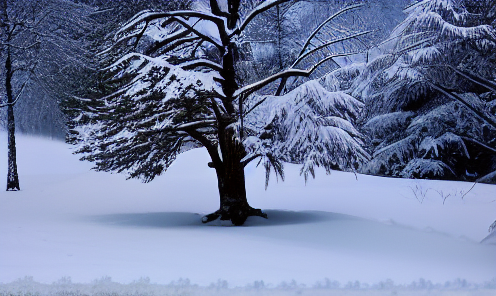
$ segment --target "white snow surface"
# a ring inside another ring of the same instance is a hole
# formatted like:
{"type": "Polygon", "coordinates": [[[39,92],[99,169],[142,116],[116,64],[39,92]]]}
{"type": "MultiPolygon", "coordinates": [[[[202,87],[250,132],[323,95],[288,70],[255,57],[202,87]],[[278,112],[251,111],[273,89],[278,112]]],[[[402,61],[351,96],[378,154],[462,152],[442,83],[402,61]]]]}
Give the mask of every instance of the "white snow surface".
{"type": "MultiPolygon", "coordinates": [[[[310,286],[325,278],[341,282],[358,281],[371,284],[390,279],[399,284],[408,284],[422,277],[438,284],[460,278],[475,282],[488,281],[496,277],[496,246],[493,236],[484,243],[480,243],[488,234],[488,228],[496,217],[496,186],[458,182],[393,179],[339,172],[327,175],[320,169],[316,178],[306,182],[299,175],[300,166],[286,164],[286,182],[272,180],[266,192],[264,188],[265,171],[252,164],[246,170],[248,199],[252,206],[266,210],[269,220],[252,216],[243,227],[232,227],[218,224],[202,225],[201,215],[215,211],[218,206],[215,172],[206,165],[210,158],[204,149],[197,149],[181,154],[168,171],[150,183],[144,184],[137,180],[126,180],[124,175],[91,171],[92,164],[80,161],[72,153],[71,146],[61,142],[19,135],[16,140],[21,192],[0,191],[0,283],[8,283],[31,275],[36,282],[51,283],[70,276],[73,282],[86,283],[107,276],[120,283],[129,283],[148,276],[153,283],[166,284],[184,277],[193,283],[206,286],[223,278],[232,286],[244,286],[259,280],[275,284],[293,280],[310,286]]],[[[6,134],[0,133],[0,171],[6,173],[6,134]]],[[[5,178],[0,185],[5,187],[5,178]]]]}

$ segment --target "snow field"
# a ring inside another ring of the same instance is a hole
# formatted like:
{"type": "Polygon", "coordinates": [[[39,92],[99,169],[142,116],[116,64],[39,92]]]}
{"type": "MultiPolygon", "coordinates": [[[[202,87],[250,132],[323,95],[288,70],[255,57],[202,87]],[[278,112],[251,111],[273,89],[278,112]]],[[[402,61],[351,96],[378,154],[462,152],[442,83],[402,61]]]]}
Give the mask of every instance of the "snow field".
{"type": "MultiPolygon", "coordinates": [[[[488,235],[487,229],[494,220],[496,211],[495,186],[471,183],[393,179],[334,172],[328,177],[322,170],[306,184],[299,174],[299,166],[286,165],[286,182],[271,180],[268,190],[264,190],[264,170],[251,165],[246,170],[248,198],[252,206],[268,210],[269,220],[256,217],[250,218],[244,227],[224,227],[200,224],[201,215],[215,211],[218,206],[215,173],[207,167],[208,156],[201,148],[181,155],[167,173],[150,183],[143,184],[137,180],[126,180],[123,175],[89,171],[91,164],[79,161],[71,153],[70,146],[60,142],[20,135],[18,139],[18,158],[21,192],[0,192],[0,293],[6,293],[16,280],[31,276],[33,283],[55,290],[60,284],[51,284],[69,276],[73,288],[84,282],[88,290],[95,279],[110,277],[116,286],[132,283],[141,278],[149,278],[149,288],[156,284],[165,289],[177,289],[163,286],[184,277],[200,287],[166,294],[223,295],[223,288],[208,290],[208,286],[223,278],[228,284],[227,295],[295,295],[299,289],[276,289],[282,282],[291,283],[292,279],[306,287],[301,293],[315,295],[342,295],[339,290],[313,289],[316,282],[325,278],[340,282],[343,289],[348,282],[358,281],[369,286],[391,279],[397,285],[407,286],[421,277],[435,283],[444,283],[459,278],[482,285],[467,295],[494,295],[494,290],[484,290],[484,284],[496,277],[496,245],[478,243],[488,235]],[[245,287],[262,280],[273,290],[251,290],[245,287]]],[[[0,134],[0,170],[6,171],[6,135],[0,134]]],[[[346,295],[385,295],[378,291],[346,291],[346,295]]],[[[437,295],[464,295],[462,290],[438,290],[437,295]]],[[[398,289],[396,295],[409,295],[411,289],[398,289]]]]}

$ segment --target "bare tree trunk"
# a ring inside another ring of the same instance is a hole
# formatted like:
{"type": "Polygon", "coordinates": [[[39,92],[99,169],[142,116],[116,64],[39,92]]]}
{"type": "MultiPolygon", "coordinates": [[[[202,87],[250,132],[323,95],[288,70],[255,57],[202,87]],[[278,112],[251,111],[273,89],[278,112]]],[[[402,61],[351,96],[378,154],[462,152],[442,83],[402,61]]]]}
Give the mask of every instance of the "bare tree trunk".
{"type": "Polygon", "coordinates": [[[14,104],[15,104],[13,96],[12,87],[12,68],[10,52],[10,48],[7,46],[7,56],[5,65],[6,73],[6,82],[7,104],[8,102],[7,111],[7,117],[8,139],[8,166],[7,187],[6,191],[13,190],[11,191],[20,190],[18,175],[17,170],[16,155],[15,132],[14,104]]]}
{"type": "Polygon", "coordinates": [[[242,161],[246,154],[245,148],[236,134],[234,128],[224,123],[219,123],[219,141],[221,160],[211,165],[215,168],[218,181],[218,186],[220,201],[220,208],[215,212],[204,217],[202,222],[207,223],[220,218],[220,220],[230,220],[234,225],[238,226],[243,225],[249,216],[258,216],[266,218],[268,216],[259,209],[252,208],[248,203],[246,196],[244,165],[242,161]]]}
{"type": "MultiPolygon", "coordinates": [[[[223,78],[222,84],[225,97],[223,100],[224,106],[228,114],[223,118],[218,118],[218,136],[221,156],[222,160],[214,163],[218,156],[212,158],[214,167],[218,178],[218,186],[220,198],[220,206],[219,210],[204,217],[202,222],[207,223],[216,219],[229,220],[235,225],[242,225],[249,216],[260,216],[266,218],[268,216],[259,209],[254,209],[247,203],[245,183],[244,165],[241,161],[246,154],[245,148],[241,142],[242,130],[240,135],[236,135],[233,127],[229,125],[237,121],[242,113],[242,101],[239,102],[238,115],[234,106],[234,93],[238,86],[236,82],[235,60],[236,44],[230,39],[223,40],[226,51],[223,55],[223,59],[222,64],[223,68],[220,73],[223,78]]],[[[228,23],[228,28],[232,30],[236,25],[239,18],[238,11],[240,4],[240,0],[228,0],[228,8],[229,12],[228,23]]],[[[209,153],[219,153],[215,151],[209,151],[209,153]]],[[[215,1],[210,2],[215,5],[215,1]]]]}
{"type": "Polygon", "coordinates": [[[7,110],[8,124],[8,166],[7,187],[7,191],[11,190],[12,191],[20,190],[18,175],[17,169],[16,156],[15,130],[15,126],[13,106],[9,105],[7,110]]]}
{"type": "Polygon", "coordinates": [[[233,224],[238,226],[243,225],[246,220],[249,216],[258,216],[267,218],[267,215],[260,210],[252,208],[248,203],[246,196],[244,166],[241,160],[244,156],[246,152],[242,144],[238,142],[234,137],[232,129],[226,129],[224,134],[225,138],[221,142],[226,146],[222,148],[223,153],[222,166],[215,167],[218,180],[218,187],[220,199],[220,207],[218,211],[204,217],[203,222],[206,223],[220,218],[222,220],[230,220],[233,224]]]}

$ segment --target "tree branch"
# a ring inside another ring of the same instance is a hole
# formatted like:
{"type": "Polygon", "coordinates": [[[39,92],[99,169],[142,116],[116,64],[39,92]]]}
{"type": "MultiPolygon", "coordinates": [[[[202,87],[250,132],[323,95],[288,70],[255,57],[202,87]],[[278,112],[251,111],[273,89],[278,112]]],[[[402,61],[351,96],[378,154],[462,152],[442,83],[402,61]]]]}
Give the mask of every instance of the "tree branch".
{"type": "Polygon", "coordinates": [[[373,31],[366,31],[344,37],[340,38],[330,41],[308,51],[302,55],[299,56],[295,61],[291,67],[292,67],[296,66],[299,62],[309,55],[321,49],[333,44],[355,38],[371,33],[373,31]]]}
{"type": "Polygon", "coordinates": [[[229,17],[229,13],[221,11],[220,6],[219,8],[218,4],[216,0],[210,0],[210,7],[213,14],[221,17],[225,17],[225,18],[229,17]]]}
{"type": "Polygon", "coordinates": [[[472,142],[485,148],[494,153],[496,153],[496,149],[493,148],[488,146],[483,143],[476,140],[475,139],[464,136],[459,136],[463,139],[472,142]]]}
{"type": "MultiPolygon", "coordinates": [[[[138,24],[145,21],[149,21],[162,18],[174,17],[175,18],[190,17],[194,17],[214,23],[217,27],[221,36],[226,35],[225,28],[225,19],[215,15],[203,12],[185,10],[185,11],[158,12],[146,11],[137,15],[132,19],[117,32],[116,36],[125,32],[136,26],[138,24]]],[[[195,34],[199,31],[194,30],[195,34]]],[[[207,41],[211,42],[210,40],[207,41]]]]}
{"type": "Polygon", "coordinates": [[[315,35],[319,32],[322,27],[335,18],[343,13],[356,8],[362,7],[365,4],[356,4],[358,5],[354,5],[346,7],[332,15],[318,26],[307,39],[298,56],[301,56],[305,51],[310,44],[311,41],[315,35]]]}
{"type": "Polygon", "coordinates": [[[243,32],[247,25],[258,15],[277,5],[285,2],[289,2],[291,0],[275,0],[271,1],[267,1],[262,4],[259,5],[249,13],[249,15],[242,21],[240,26],[233,31],[230,35],[230,37],[235,36],[233,35],[238,35],[242,32],[243,32]]]}
{"type": "Polygon", "coordinates": [[[155,53],[160,49],[159,53],[164,54],[169,52],[173,50],[186,43],[191,42],[199,41],[198,44],[200,44],[205,41],[203,40],[199,37],[195,36],[191,36],[191,37],[182,38],[174,41],[168,46],[165,48],[161,49],[159,47],[156,49],[148,51],[145,53],[150,54],[155,53]]]}
{"type": "Polygon", "coordinates": [[[242,94],[244,95],[248,95],[277,80],[281,78],[286,78],[296,76],[308,77],[322,64],[327,61],[337,57],[347,56],[359,53],[360,52],[354,52],[352,53],[337,54],[329,56],[323,59],[310,68],[306,70],[296,69],[290,69],[280,72],[255,83],[251,84],[239,89],[235,92],[233,96],[236,97],[242,94]]]}
{"type": "MultiPolygon", "coordinates": [[[[101,52],[97,53],[97,56],[102,55],[108,52],[123,42],[135,37],[137,38],[136,43],[137,44],[142,37],[145,31],[149,24],[149,21],[147,21],[145,26],[141,30],[137,31],[136,32],[126,36],[122,37],[114,42],[110,47],[106,49],[101,52]]],[[[188,31],[186,30],[185,30],[186,32],[188,31]]]]}
{"type": "Polygon", "coordinates": [[[267,96],[265,96],[262,100],[258,101],[253,107],[242,115],[242,116],[246,116],[250,113],[260,105],[267,99],[267,96]]]}
{"type": "Polygon", "coordinates": [[[222,52],[224,51],[224,46],[221,44],[220,44],[208,36],[202,33],[195,29],[194,30],[194,26],[189,25],[186,20],[181,17],[176,16],[172,17],[183,26],[191,31],[191,32],[199,37],[204,40],[213,44],[214,45],[222,52]]]}
{"type": "Polygon", "coordinates": [[[260,154],[256,154],[248,158],[243,161],[242,162],[242,166],[245,167],[252,161],[256,159],[257,158],[263,156],[260,154]]]}
{"type": "Polygon", "coordinates": [[[479,76],[474,74],[462,71],[453,66],[449,65],[445,65],[453,70],[458,74],[471,81],[479,85],[484,87],[493,92],[496,94],[496,83],[479,76]]]}
{"type": "Polygon", "coordinates": [[[168,37],[161,41],[154,44],[153,47],[148,50],[147,53],[151,53],[156,51],[160,48],[171,42],[181,40],[185,37],[190,33],[189,30],[185,29],[183,29],[168,36],[168,37]]]}
{"type": "Polygon", "coordinates": [[[221,167],[222,163],[222,161],[220,157],[216,146],[201,133],[197,131],[194,129],[186,129],[188,130],[184,130],[189,134],[189,136],[201,143],[207,150],[215,167],[221,167]]]}
{"type": "Polygon", "coordinates": [[[439,85],[437,85],[429,81],[426,81],[431,87],[437,90],[443,94],[461,103],[467,107],[470,110],[478,117],[490,125],[494,128],[496,128],[496,121],[488,117],[481,112],[479,111],[469,104],[459,96],[453,93],[452,93],[447,89],[439,85]]]}
{"type": "Polygon", "coordinates": [[[12,44],[8,43],[1,43],[0,45],[5,46],[11,47],[16,49],[25,50],[29,49],[35,46],[40,44],[41,42],[42,41],[38,40],[33,43],[33,44],[26,46],[25,47],[12,44]]]}
{"type": "Polygon", "coordinates": [[[26,85],[30,78],[30,74],[24,83],[23,83],[19,92],[13,102],[9,103],[0,104],[0,108],[6,107],[9,106],[14,106],[17,102],[19,99],[26,85]]]}
{"type": "Polygon", "coordinates": [[[197,59],[199,60],[195,60],[182,63],[177,66],[180,67],[185,70],[188,70],[193,69],[197,67],[207,67],[215,71],[222,71],[222,66],[209,60],[205,59],[197,59]]]}
{"type": "Polygon", "coordinates": [[[214,119],[204,119],[206,120],[201,120],[193,122],[190,122],[178,125],[179,126],[174,127],[174,129],[178,130],[182,130],[186,131],[191,128],[200,126],[201,127],[209,126],[213,123],[215,123],[218,121],[214,119]]]}

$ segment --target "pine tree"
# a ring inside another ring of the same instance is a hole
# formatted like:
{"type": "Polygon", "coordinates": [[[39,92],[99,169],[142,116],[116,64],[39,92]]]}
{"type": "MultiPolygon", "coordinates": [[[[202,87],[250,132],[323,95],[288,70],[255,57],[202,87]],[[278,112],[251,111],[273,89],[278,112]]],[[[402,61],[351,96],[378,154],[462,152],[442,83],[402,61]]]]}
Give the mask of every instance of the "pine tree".
{"type": "MultiPolygon", "coordinates": [[[[296,76],[309,76],[320,64],[347,53],[332,54],[306,70],[291,67],[258,81],[249,83],[239,80],[237,63],[246,28],[257,16],[287,1],[283,0],[266,1],[248,10],[239,0],[219,1],[211,0],[209,5],[197,5],[198,10],[188,10],[156,12],[144,11],[133,18],[117,32],[114,48],[122,49],[121,45],[134,47],[133,51],[125,54],[106,69],[107,77],[106,85],[111,94],[92,101],[77,119],[85,118],[84,123],[76,128],[80,142],[79,153],[83,153],[83,159],[95,162],[97,170],[124,172],[148,182],[168,168],[179,153],[198,147],[206,148],[212,160],[208,165],[216,171],[220,198],[220,210],[204,217],[204,223],[217,219],[230,220],[236,225],[242,225],[249,215],[267,217],[261,210],[250,207],[246,197],[244,167],[257,158],[265,165],[268,177],[272,168],[278,176],[283,177],[283,161],[302,163],[302,175],[314,174],[314,167],[353,169],[368,156],[360,146],[360,136],[351,123],[357,116],[361,103],[342,93],[329,93],[316,82],[307,83],[281,97],[256,95],[258,90],[280,79],[296,76]]],[[[319,50],[306,45],[301,55],[311,54],[319,50]]],[[[360,33],[348,33],[347,40],[360,33]]],[[[337,17],[349,9],[344,9],[337,17]]]]}
{"type": "Polygon", "coordinates": [[[496,1],[481,1],[427,0],[417,2],[405,10],[409,15],[381,46],[382,54],[368,63],[354,85],[352,96],[365,102],[363,131],[371,138],[367,141],[374,158],[363,168],[366,173],[414,178],[431,178],[473,180],[496,170],[495,148],[496,134],[496,120],[494,107],[496,96],[495,70],[496,56],[496,1]]]}

